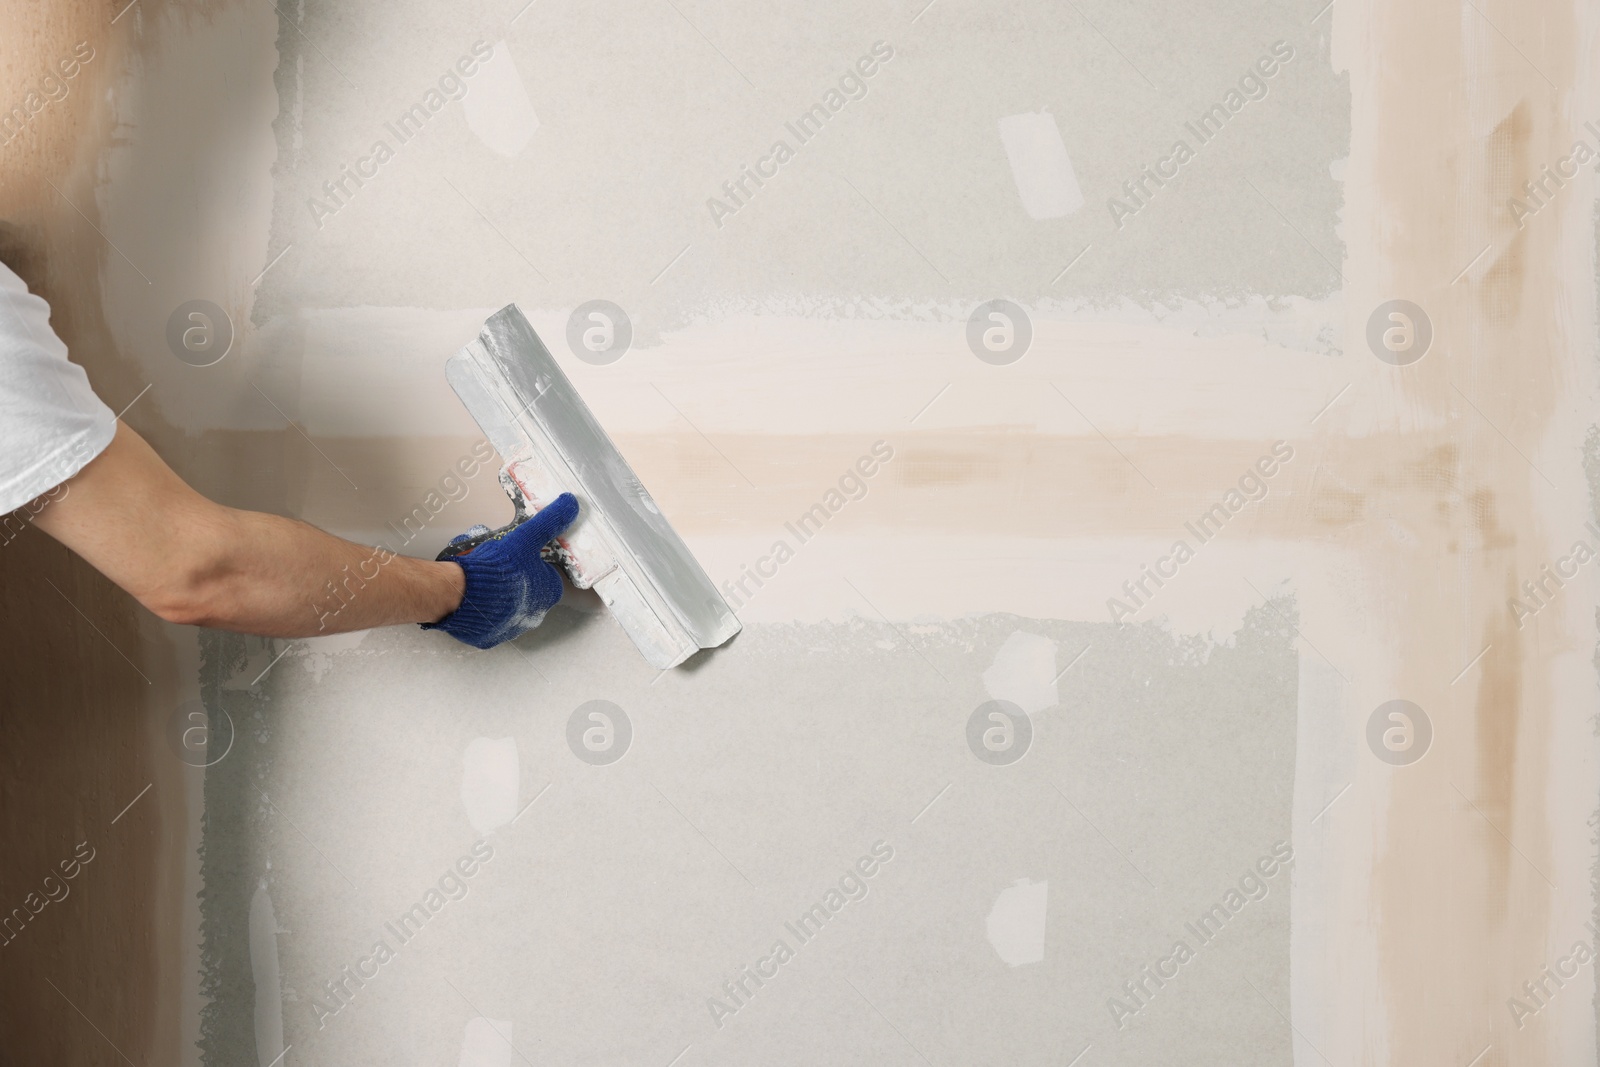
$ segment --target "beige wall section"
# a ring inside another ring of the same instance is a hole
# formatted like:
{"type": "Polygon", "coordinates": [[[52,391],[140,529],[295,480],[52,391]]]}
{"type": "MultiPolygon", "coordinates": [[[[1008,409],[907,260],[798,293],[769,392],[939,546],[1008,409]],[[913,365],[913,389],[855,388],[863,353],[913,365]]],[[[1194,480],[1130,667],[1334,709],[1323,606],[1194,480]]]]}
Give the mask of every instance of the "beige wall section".
{"type": "MultiPolygon", "coordinates": [[[[1506,608],[1523,580],[1568,551],[1591,514],[1579,445],[1595,412],[1594,184],[1588,168],[1519,230],[1507,204],[1582,137],[1595,86],[1593,9],[1553,4],[1336,5],[1336,61],[1351,68],[1355,113],[1346,225],[1353,307],[1404,293],[1428,307],[1438,330],[1437,353],[1398,377],[1394,389],[1412,409],[1449,419],[1431,439],[1448,448],[1430,483],[1389,501],[1408,538],[1366,547],[1375,589],[1387,595],[1374,615],[1373,652],[1392,665],[1394,691],[1437,711],[1438,753],[1382,783],[1358,780],[1350,808],[1327,821],[1345,862],[1371,865],[1366,890],[1351,886],[1328,916],[1329,962],[1365,995],[1307,1005],[1328,1056],[1393,1063],[1593,1063],[1593,967],[1583,967],[1538,1015],[1514,1024],[1507,1000],[1580,941],[1590,944],[1592,835],[1585,823],[1595,807],[1594,675],[1582,666],[1594,644],[1592,574],[1520,630],[1506,608]]],[[[1380,694],[1349,706],[1352,729],[1380,694]]]]}
{"type": "MultiPolygon", "coordinates": [[[[41,890],[42,879],[83,844],[94,856],[69,884],[66,897],[45,906],[14,940],[0,947],[0,1047],[9,1061],[36,1063],[196,1063],[199,1009],[198,910],[201,777],[176,759],[169,734],[175,708],[196,689],[196,633],[165,626],[77,559],[31,528],[0,548],[0,584],[7,608],[0,618],[0,747],[6,754],[0,817],[0,898],[7,913],[41,890]]],[[[114,306],[128,278],[144,287],[139,271],[104,239],[115,218],[139,216],[137,204],[120,213],[105,205],[107,162],[132,133],[115,112],[137,95],[143,69],[137,8],[95,3],[53,3],[0,9],[6,48],[0,51],[0,100],[21,105],[45,75],[86,46],[93,54],[0,154],[0,257],[52,304],[51,322],[106,404],[122,411],[151,383],[139,345],[115,320],[114,306]]],[[[188,478],[214,484],[245,482],[254,490],[240,495],[257,506],[274,507],[275,477],[240,478],[247,457],[274,453],[278,432],[185,445],[157,406],[140,402],[126,416],[188,478]]],[[[222,4],[183,9],[184,24],[204,27],[222,4]]],[[[219,213],[208,226],[230,228],[233,220],[219,213]]]]}

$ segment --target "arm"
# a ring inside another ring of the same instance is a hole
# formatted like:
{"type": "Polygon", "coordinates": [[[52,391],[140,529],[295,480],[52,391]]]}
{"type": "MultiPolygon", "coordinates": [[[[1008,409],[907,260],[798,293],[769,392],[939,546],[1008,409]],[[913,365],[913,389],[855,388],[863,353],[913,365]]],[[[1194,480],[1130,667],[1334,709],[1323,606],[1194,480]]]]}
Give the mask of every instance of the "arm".
{"type": "Polygon", "coordinates": [[[113,442],[64,486],[37,516],[35,523],[165,620],[277,637],[307,637],[410,622],[435,623],[456,610],[466,589],[463,568],[456,563],[419,560],[345,541],[299,521],[225,507],[203,497],[181,480],[136,432],[119,422],[113,442]]]}

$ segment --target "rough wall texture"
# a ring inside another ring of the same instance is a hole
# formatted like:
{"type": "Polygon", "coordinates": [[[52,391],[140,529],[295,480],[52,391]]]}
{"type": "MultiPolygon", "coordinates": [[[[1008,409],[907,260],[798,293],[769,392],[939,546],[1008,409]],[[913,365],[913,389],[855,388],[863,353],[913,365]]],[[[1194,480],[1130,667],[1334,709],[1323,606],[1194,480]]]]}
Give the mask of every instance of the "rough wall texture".
{"type": "Polygon", "coordinates": [[[285,643],[164,629],[30,532],[0,551],[13,611],[6,696],[65,707],[60,734],[18,717],[4,819],[19,856],[2,889],[151,786],[97,855],[69,899],[38,916],[67,930],[6,975],[5,1034],[73,1062],[561,1061],[1482,1064],[1595,1060],[1593,968],[1529,991],[1594,935],[1594,583],[1573,545],[1598,543],[1583,450],[1595,397],[1593,177],[1568,171],[1593,87],[1594,16],[1554,4],[875,4],[268,5],[139,3],[24,18],[4,69],[19,100],[49,56],[91,38],[105,61],[5,147],[7,247],[56,305],[56,323],[104,397],[207,494],[427,555],[464,526],[506,515],[491,473],[452,475],[478,434],[442,381],[441,362],[504,302],[518,301],[747,624],[729,647],[655,678],[590,598],[576,594],[534,635],[485,655],[407,629],[285,643]],[[194,300],[232,341],[212,364],[168,340],[174,314],[194,300]],[[217,762],[187,768],[169,741],[185,710],[200,710],[217,762]],[[66,784],[77,808],[54,809],[34,781],[66,784]],[[853,475],[880,444],[893,458],[853,475]]]}

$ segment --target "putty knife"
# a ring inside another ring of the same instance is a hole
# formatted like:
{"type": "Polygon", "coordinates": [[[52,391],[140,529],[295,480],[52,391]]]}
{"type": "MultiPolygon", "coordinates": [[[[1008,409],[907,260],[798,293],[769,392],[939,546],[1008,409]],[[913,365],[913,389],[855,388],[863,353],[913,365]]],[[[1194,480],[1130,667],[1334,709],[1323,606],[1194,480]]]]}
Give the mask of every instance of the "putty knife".
{"type": "Polygon", "coordinates": [[[579,518],[546,552],[578,588],[595,590],[651,665],[662,670],[676,666],[700,649],[720,646],[741,629],[739,621],[594,417],[520,310],[513,303],[488,318],[478,338],[446,361],[447,380],[503,460],[500,481],[515,506],[517,520],[543,507],[564,491],[573,492],[580,504],[579,518]]]}

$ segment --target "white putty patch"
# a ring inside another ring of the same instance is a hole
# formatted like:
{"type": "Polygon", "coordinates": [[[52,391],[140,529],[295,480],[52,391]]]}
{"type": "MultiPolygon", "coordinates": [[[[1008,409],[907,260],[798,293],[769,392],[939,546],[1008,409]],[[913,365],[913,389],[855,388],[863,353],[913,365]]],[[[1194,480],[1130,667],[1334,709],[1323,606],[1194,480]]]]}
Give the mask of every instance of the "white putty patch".
{"type": "Polygon", "coordinates": [[[279,1061],[284,1049],[284,1028],[277,940],[277,924],[273,904],[263,878],[252,898],[249,911],[249,950],[251,971],[255,993],[254,1010],[254,1030],[259,1067],[266,1067],[279,1061]]]}
{"type": "Polygon", "coordinates": [[[514,1049],[512,1045],[513,1022],[476,1017],[467,1021],[458,1067],[511,1067],[514,1049]]]}
{"type": "Polygon", "coordinates": [[[1012,968],[1044,960],[1044,946],[1047,912],[1048,880],[1033,882],[1023,877],[998,895],[986,921],[986,938],[1002,960],[1012,968]]]}
{"type": "Polygon", "coordinates": [[[1056,643],[1044,636],[1019,630],[1010,635],[998,651],[991,666],[982,676],[984,688],[992,699],[1009,701],[1031,715],[1056,705],[1059,701],[1056,685],[1056,643]]]}
{"type": "Polygon", "coordinates": [[[344,633],[300,639],[301,645],[295,652],[301,659],[303,668],[319,681],[331,667],[335,655],[358,648],[371,631],[366,629],[344,633]]]}
{"type": "Polygon", "coordinates": [[[304,643],[305,650],[309,652],[331,654],[358,648],[370,633],[371,629],[365,629],[335,634],[299,639],[304,643]]]}
{"type": "Polygon", "coordinates": [[[470,824],[480,834],[485,834],[509,822],[515,815],[520,781],[518,748],[514,737],[495,739],[477,737],[467,745],[462,758],[463,765],[461,799],[470,824]]]}
{"type": "MultiPolygon", "coordinates": [[[[936,532],[905,534],[889,540],[872,534],[830,530],[808,543],[737,613],[745,624],[838,621],[857,615],[876,617],[841,575],[850,576],[884,615],[897,623],[912,624],[1003,612],[1027,618],[1093,622],[1111,622],[1107,603],[1130,573],[1172,546],[1172,536],[1031,538],[996,534],[985,541],[989,554],[984,582],[948,582],[949,561],[970,550],[970,537],[936,532]]],[[[1280,583],[1294,576],[1293,590],[1303,589],[1307,580],[1355,583],[1362,577],[1358,562],[1349,552],[1262,538],[1227,541],[1217,538],[1138,615],[1133,623],[1154,622],[1176,631],[1206,635],[1225,642],[1262,598],[1291,590],[1280,583]]],[[[733,534],[690,532],[685,539],[714,582],[738,573],[739,565],[767,551],[784,529],[776,523],[773,530],[733,534]]],[[[1059,670],[1084,649],[1075,646],[1058,650],[1059,670]]],[[[1072,672],[1083,669],[1097,654],[1091,649],[1072,672]]]]}
{"type": "Polygon", "coordinates": [[[1024,210],[1035,220],[1059,218],[1073,214],[1084,205],[1084,198],[1054,116],[1046,110],[1003,117],[999,121],[999,131],[1024,210]]]}
{"type": "Polygon", "coordinates": [[[300,351],[282,375],[268,377],[268,387],[276,383],[275,398],[287,416],[300,422],[309,434],[334,436],[456,434],[474,438],[482,435],[444,380],[444,360],[476,337],[484,320],[498,308],[484,307],[447,312],[407,308],[337,308],[302,312],[291,324],[300,351]]]}
{"type": "Polygon", "coordinates": [[[492,58],[483,63],[462,103],[467,125],[484,145],[498,154],[511,158],[520,154],[540,125],[525,87],[512,58],[506,40],[494,42],[492,58]]]}
{"type": "MultiPolygon", "coordinates": [[[[1339,397],[1320,421],[1359,434],[1393,425],[1373,403],[1384,395],[1386,366],[1373,358],[1349,363],[1324,358],[1340,305],[1288,298],[1269,308],[1258,297],[1228,308],[1182,303],[1154,314],[1132,306],[1087,311],[1064,304],[1029,308],[1034,334],[1026,362],[1017,368],[984,368],[967,349],[964,332],[970,305],[930,308],[928,320],[884,321],[822,317],[817,308],[736,313],[666,333],[651,354],[650,378],[580,362],[564,340],[571,309],[519,305],[610,435],[683,430],[682,417],[665,395],[705,433],[881,433],[896,423],[918,431],[1011,427],[1048,435],[1099,437],[1048,382],[1055,382],[1110,437],[1178,434],[1219,439],[1304,439],[1313,419],[1339,397]],[[947,385],[949,393],[918,414],[947,385]]],[[[372,306],[308,310],[261,327],[279,341],[261,360],[261,381],[285,414],[313,437],[431,435],[479,436],[479,430],[444,381],[443,361],[475,337],[494,306],[445,310],[372,306]]],[[[279,415],[259,399],[249,410],[279,420],[279,415]]],[[[329,470],[342,495],[349,485],[329,470]]]]}

